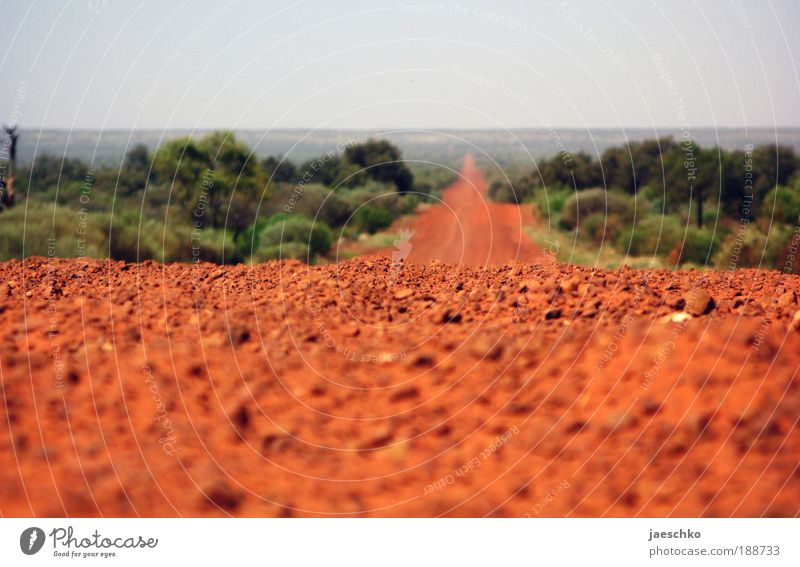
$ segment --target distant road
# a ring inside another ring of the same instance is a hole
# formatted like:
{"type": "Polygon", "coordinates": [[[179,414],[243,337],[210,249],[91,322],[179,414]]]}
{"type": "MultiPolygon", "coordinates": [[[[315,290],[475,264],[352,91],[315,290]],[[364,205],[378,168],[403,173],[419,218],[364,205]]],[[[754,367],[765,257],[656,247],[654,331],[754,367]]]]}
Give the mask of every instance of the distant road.
{"type": "Polygon", "coordinates": [[[506,264],[513,261],[530,263],[541,257],[543,251],[526,236],[523,226],[534,222],[533,213],[530,207],[490,202],[485,197],[486,183],[482,173],[477,169],[473,155],[468,155],[464,158],[459,180],[443,192],[443,202],[421,213],[412,225],[413,235],[410,240],[412,246],[407,260],[414,262],[424,262],[435,260],[447,263],[474,266],[506,264]]]}

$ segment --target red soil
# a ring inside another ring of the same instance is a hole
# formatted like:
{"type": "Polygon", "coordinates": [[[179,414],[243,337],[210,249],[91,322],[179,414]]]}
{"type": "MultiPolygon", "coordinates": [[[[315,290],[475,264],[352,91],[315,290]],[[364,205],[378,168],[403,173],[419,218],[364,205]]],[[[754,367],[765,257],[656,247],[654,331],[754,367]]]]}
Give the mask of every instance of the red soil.
{"type": "MultiPolygon", "coordinates": [[[[800,511],[800,381],[799,278],[775,272],[602,271],[556,264],[533,250],[516,229],[490,252],[475,242],[455,246],[463,265],[520,249],[525,262],[482,268],[365,257],[335,265],[310,267],[294,261],[253,266],[175,265],[33,258],[0,264],[0,383],[0,512],[4,516],[207,516],[211,515],[518,516],[797,516],[800,511]]],[[[448,254],[443,235],[421,238],[438,230],[431,214],[421,219],[412,254],[448,254]]],[[[505,208],[487,205],[489,219],[496,220],[505,208]]],[[[464,223],[466,236],[482,227],[464,223]]]]}

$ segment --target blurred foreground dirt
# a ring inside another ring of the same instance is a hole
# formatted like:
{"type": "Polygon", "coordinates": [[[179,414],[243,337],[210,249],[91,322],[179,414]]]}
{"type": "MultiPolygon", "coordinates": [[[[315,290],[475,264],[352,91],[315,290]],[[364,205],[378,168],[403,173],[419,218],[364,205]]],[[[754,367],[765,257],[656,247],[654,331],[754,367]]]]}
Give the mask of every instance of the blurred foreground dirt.
{"type": "Polygon", "coordinates": [[[800,333],[797,329],[799,278],[747,269],[735,273],[593,270],[555,264],[542,254],[536,261],[488,268],[393,262],[391,258],[365,257],[337,265],[310,267],[294,261],[253,266],[132,264],[35,258],[0,264],[0,380],[0,511],[3,516],[294,516],[317,515],[416,516],[797,516],[800,509],[800,432],[800,333]]]}

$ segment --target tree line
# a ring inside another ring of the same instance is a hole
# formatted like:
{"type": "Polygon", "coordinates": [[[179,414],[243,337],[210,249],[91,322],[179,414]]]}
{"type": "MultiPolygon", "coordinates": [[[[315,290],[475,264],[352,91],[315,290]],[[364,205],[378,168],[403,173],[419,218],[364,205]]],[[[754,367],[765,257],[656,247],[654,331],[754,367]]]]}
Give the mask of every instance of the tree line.
{"type": "Polygon", "coordinates": [[[704,212],[707,207],[719,208],[721,215],[738,218],[742,215],[753,218],[770,205],[767,195],[778,186],[790,186],[797,174],[800,163],[793,147],[775,145],[745,146],[740,150],[728,150],[717,147],[703,148],[691,140],[677,141],[671,138],[659,138],[608,148],[597,159],[586,153],[562,153],[542,162],[536,169],[508,183],[497,180],[491,190],[498,200],[522,202],[532,197],[539,188],[580,190],[600,187],[633,195],[643,194],[663,205],[663,213],[675,213],[689,208],[696,226],[702,228],[706,220],[704,212]]]}

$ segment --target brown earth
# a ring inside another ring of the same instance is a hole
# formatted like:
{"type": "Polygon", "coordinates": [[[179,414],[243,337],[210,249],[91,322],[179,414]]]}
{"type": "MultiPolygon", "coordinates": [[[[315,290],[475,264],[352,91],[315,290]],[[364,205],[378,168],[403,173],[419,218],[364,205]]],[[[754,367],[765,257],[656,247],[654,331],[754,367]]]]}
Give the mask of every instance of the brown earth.
{"type": "MultiPolygon", "coordinates": [[[[0,395],[0,512],[4,516],[295,516],[318,515],[419,516],[797,516],[800,512],[800,378],[800,322],[797,318],[800,278],[772,271],[684,272],[588,269],[557,264],[519,237],[522,261],[480,268],[486,249],[473,256],[477,242],[464,247],[463,264],[398,262],[386,257],[361,258],[335,265],[310,267],[293,261],[252,266],[192,265],[32,258],[0,264],[0,395]]],[[[411,251],[423,258],[427,240],[421,227],[411,251]]],[[[438,225],[424,216],[419,227],[438,225]]],[[[464,234],[481,229],[467,223],[464,234]]]]}

